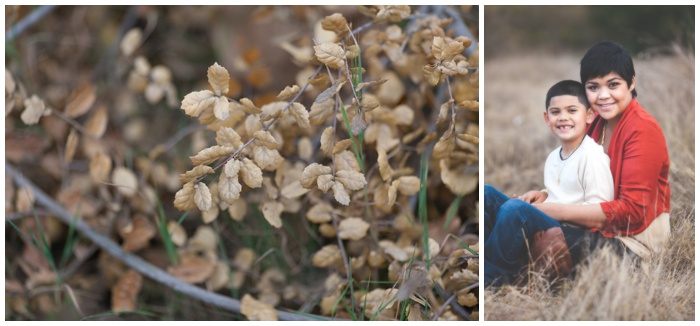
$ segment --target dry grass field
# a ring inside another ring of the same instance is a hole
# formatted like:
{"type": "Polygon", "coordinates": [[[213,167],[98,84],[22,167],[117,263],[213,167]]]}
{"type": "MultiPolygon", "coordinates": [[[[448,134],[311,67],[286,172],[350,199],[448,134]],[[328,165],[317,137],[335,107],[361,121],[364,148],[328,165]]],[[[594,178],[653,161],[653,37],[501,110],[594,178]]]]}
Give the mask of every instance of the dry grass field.
{"type": "MultiPolygon", "coordinates": [[[[670,180],[672,187],[671,225],[672,239],[664,251],[652,259],[648,276],[606,250],[601,250],[593,254],[588,263],[581,265],[575,279],[567,280],[563,286],[552,289],[544,282],[533,280],[525,287],[506,287],[499,289],[486,288],[484,306],[485,320],[695,320],[695,171],[695,111],[694,56],[692,51],[674,49],[671,56],[642,55],[634,58],[637,75],[638,100],[657,120],[664,131],[671,158],[670,180]]],[[[559,144],[545,126],[543,118],[545,95],[550,86],[562,79],[579,79],[579,62],[582,52],[568,55],[550,56],[544,54],[511,56],[492,59],[485,55],[485,100],[484,180],[507,194],[523,193],[529,190],[542,188],[543,165],[548,153],[559,144]]]]}

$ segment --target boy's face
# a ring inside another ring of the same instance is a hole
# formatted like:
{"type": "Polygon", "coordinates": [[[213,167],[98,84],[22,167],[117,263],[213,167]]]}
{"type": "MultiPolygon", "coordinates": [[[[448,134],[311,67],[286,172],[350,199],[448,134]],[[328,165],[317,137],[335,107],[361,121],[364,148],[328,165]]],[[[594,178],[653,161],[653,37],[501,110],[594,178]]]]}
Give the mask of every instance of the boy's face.
{"type": "Polygon", "coordinates": [[[578,99],[575,95],[559,95],[551,98],[549,106],[544,114],[545,121],[555,136],[559,138],[563,146],[570,144],[574,146],[578,146],[580,142],[585,135],[588,124],[592,122],[594,117],[592,110],[587,109],[578,99]]]}
{"type": "Polygon", "coordinates": [[[586,93],[588,100],[595,111],[605,120],[616,122],[621,116],[633,98],[632,95],[635,85],[635,77],[633,77],[630,85],[617,73],[612,72],[604,76],[588,80],[585,84],[586,93]]]}

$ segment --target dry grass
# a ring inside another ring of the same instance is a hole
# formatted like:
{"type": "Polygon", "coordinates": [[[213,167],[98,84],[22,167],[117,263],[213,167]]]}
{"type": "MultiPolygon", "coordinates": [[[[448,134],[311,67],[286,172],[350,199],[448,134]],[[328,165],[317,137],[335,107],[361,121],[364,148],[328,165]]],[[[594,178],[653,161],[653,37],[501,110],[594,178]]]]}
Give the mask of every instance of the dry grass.
{"type": "MultiPolygon", "coordinates": [[[[545,282],[535,279],[526,287],[507,287],[497,290],[487,289],[485,293],[485,320],[695,320],[695,215],[694,168],[695,164],[694,59],[692,52],[676,50],[675,55],[665,57],[643,56],[636,58],[638,100],[657,120],[664,131],[671,159],[672,208],[671,212],[672,240],[663,252],[652,258],[648,276],[605,248],[594,253],[586,264],[581,265],[576,277],[553,290],[545,282]]],[[[562,79],[578,79],[578,63],[581,53],[554,57],[543,55],[524,55],[486,60],[485,72],[485,182],[511,194],[541,188],[543,164],[547,154],[559,144],[545,127],[542,116],[544,109],[544,96],[549,86],[562,79]]]]}

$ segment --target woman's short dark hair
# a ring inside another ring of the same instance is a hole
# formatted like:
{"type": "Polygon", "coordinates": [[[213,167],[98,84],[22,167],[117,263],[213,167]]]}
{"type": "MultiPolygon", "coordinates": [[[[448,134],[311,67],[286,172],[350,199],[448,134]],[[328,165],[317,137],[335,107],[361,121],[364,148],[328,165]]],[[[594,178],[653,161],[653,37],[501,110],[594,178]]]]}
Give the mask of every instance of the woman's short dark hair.
{"type": "MultiPolygon", "coordinates": [[[[585,84],[588,81],[594,78],[601,77],[614,72],[621,76],[627,83],[628,87],[631,85],[635,72],[632,59],[628,52],[620,44],[610,41],[601,41],[588,50],[580,62],[580,72],[581,82],[585,84]]],[[[632,96],[636,98],[637,94],[636,89],[632,91],[632,96]]]]}
{"type": "Polygon", "coordinates": [[[565,80],[558,82],[551,87],[546,94],[545,111],[549,108],[550,102],[552,98],[557,96],[568,95],[575,96],[582,105],[587,109],[591,107],[588,101],[583,84],[577,81],[571,80],[565,80]]]}

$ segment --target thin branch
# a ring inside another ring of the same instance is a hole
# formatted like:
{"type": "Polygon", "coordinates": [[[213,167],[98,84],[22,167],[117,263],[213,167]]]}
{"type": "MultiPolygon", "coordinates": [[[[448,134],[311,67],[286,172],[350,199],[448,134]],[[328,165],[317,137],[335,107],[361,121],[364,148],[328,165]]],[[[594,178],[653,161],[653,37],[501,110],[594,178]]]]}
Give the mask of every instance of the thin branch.
{"type": "Polygon", "coordinates": [[[46,15],[52,11],[58,6],[54,5],[47,5],[45,6],[41,6],[32,12],[30,14],[13,26],[9,28],[11,29],[6,33],[6,42],[12,41],[16,37],[33,25],[39,21],[46,15]]]}
{"type": "Polygon", "coordinates": [[[81,125],[76,121],[63,113],[55,109],[54,108],[51,112],[51,113],[68,123],[74,128],[80,132],[87,137],[94,140],[98,139],[91,134],[81,125]]]}
{"type": "MultiPolygon", "coordinates": [[[[206,303],[234,312],[240,312],[241,301],[209,291],[184,282],[178,279],[137,256],[123,251],[120,246],[105,236],[94,230],[81,220],[73,221],[73,215],[67,211],[44,192],[26,178],[6,161],[4,170],[14,179],[18,186],[29,188],[34,194],[37,202],[55,214],[57,218],[67,225],[74,224],[75,229],[108,253],[145,276],[154,280],[176,291],[206,303]]],[[[308,317],[285,311],[277,310],[278,315],[280,320],[290,320],[299,321],[316,320],[320,318],[329,320],[329,318],[320,316],[308,317]]]]}

